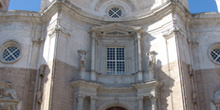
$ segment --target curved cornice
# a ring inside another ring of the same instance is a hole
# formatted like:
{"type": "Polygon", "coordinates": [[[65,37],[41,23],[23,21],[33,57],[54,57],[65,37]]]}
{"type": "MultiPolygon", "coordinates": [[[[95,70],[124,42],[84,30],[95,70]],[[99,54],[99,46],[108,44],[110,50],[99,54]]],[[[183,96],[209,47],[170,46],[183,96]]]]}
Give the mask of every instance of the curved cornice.
{"type": "Polygon", "coordinates": [[[174,7],[180,9],[177,11],[182,11],[182,13],[186,13],[190,14],[188,10],[179,2],[170,1],[163,4],[158,7],[155,8],[150,11],[145,12],[145,11],[135,16],[129,17],[122,17],[117,19],[113,19],[108,17],[97,16],[91,13],[89,13],[73,4],[66,0],[54,0],[56,1],[52,2],[50,6],[46,9],[41,12],[42,15],[53,12],[55,8],[56,9],[61,9],[65,12],[72,16],[84,21],[87,22],[94,24],[107,23],[118,22],[125,23],[129,22],[130,23],[135,21],[135,24],[141,25],[142,23],[146,21],[153,22],[161,18],[169,13],[172,13],[174,7]],[[59,6],[61,7],[56,7],[59,6]]]}

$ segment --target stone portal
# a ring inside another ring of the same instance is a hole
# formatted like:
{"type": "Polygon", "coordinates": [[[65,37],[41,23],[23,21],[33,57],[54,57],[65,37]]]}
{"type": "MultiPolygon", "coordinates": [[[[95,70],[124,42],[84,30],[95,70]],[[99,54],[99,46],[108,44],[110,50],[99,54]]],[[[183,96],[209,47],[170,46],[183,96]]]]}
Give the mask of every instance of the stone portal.
{"type": "Polygon", "coordinates": [[[112,107],[105,110],[127,110],[121,107],[115,106],[117,107],[112,107]]]}

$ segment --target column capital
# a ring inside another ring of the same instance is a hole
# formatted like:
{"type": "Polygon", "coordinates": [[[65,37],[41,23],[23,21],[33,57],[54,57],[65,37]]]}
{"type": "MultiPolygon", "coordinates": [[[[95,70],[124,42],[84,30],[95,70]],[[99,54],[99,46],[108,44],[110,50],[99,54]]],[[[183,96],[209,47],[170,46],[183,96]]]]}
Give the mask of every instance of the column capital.
{"type": "Polygon", "coordinates": [[[137,100],[143,100],[144,99],[143,96],[139,96],[138,98],[137,96],[137,100]]]}
{"type": "Polygon", "coordinates": [[[97,100],[97,97],[95,96],[90,96],[91,100],[97,100]]]}
{"type": "Polygon", "coordinates": [[[85,95],[81,94],[79,94],[78,96],[77,94],[77,99],[81,99],[85,98],[85,95]]]}
{"type": "Polygon", "coordinates": [[[153,102],[156,102],[157,98],[157,97],[152,95],[150,97],[149,95],[149,99],[153,102]]]}

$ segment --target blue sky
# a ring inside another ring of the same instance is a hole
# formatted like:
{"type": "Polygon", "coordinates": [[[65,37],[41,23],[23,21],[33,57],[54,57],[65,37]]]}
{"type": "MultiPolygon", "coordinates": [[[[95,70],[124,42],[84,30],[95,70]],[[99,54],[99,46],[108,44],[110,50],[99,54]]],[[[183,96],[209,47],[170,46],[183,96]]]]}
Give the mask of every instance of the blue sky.
{"type": "MultiPolygon", "coordinates": [[[[215,0],[189,0],[189,2],[190,12],[192,13],[209,12],[217,12],[217,8],[215,2],[215,0]]],[[[24,10],[35,11],[39,11],[40,9],[40,1],[42,0],[10,0],[9,10],[24,10]]]]}

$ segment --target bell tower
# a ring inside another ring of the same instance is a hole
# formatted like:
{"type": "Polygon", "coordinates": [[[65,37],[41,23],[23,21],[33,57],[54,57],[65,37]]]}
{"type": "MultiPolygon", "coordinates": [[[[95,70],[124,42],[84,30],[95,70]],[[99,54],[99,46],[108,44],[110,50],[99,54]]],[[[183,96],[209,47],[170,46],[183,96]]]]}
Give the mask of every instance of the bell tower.
{"type": "Polygon", "coordinates": [[[186,8],[189,10],[188,0],[179,0],[185,7],[186,8]]]}
{"type": "Polygon", "coordinates": [[[216,2],[217,8],[219,13],[220,9],[220,0],[215,0],[216,2]]]}
{"type": "Polygon", "coordinates": [[[7,11],[9,6],[10,0],[1,0],[0,3],[0,11],[7,11]]]}
{"type": "Polygon", "coordinates": [[[49,6],[51,2],[55,1],[53,0],[41,0],[41,5],[40,10],[42,10],[49,6]]]}

